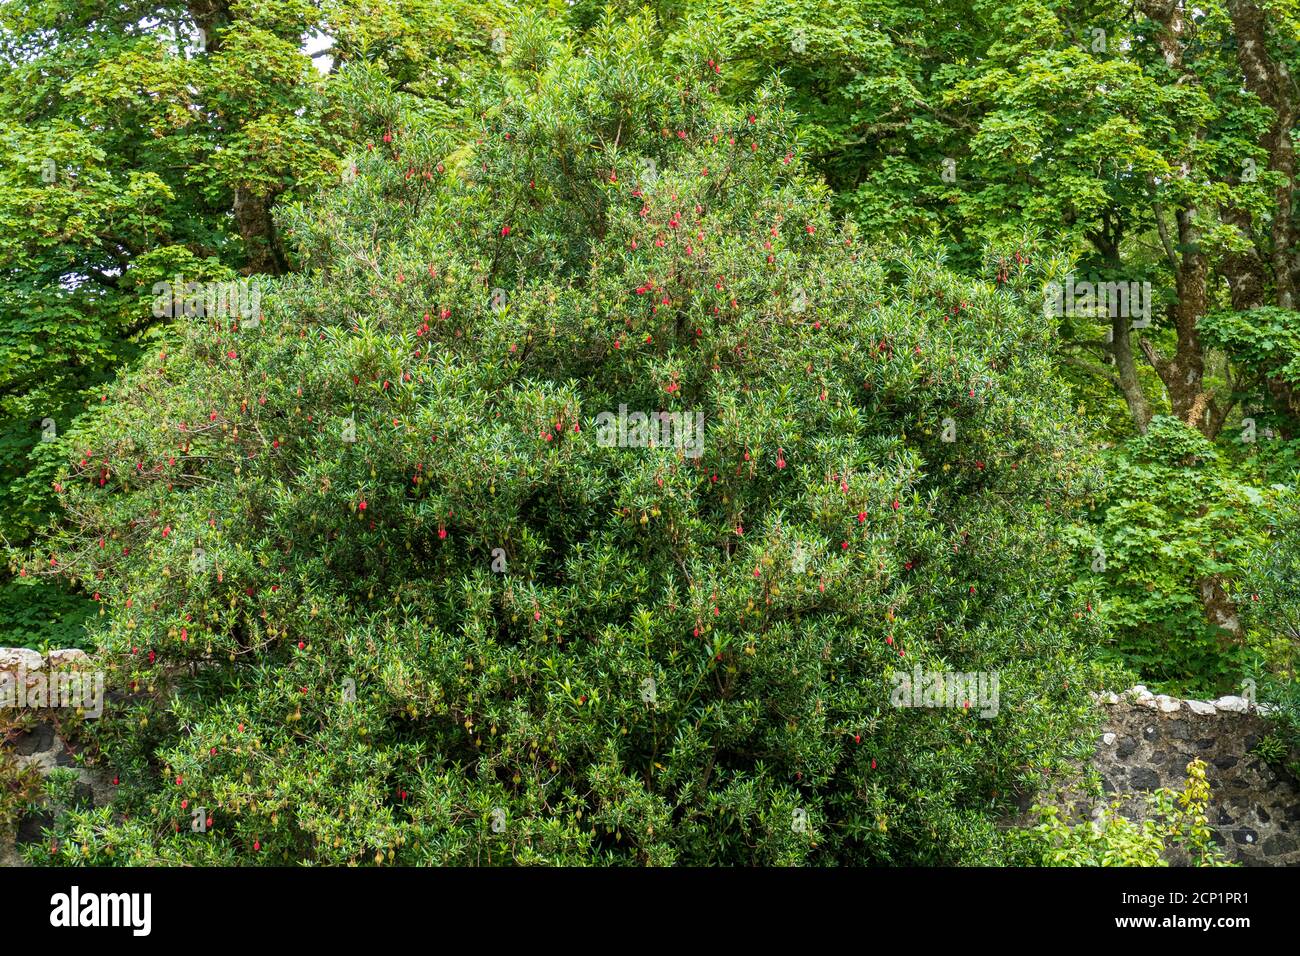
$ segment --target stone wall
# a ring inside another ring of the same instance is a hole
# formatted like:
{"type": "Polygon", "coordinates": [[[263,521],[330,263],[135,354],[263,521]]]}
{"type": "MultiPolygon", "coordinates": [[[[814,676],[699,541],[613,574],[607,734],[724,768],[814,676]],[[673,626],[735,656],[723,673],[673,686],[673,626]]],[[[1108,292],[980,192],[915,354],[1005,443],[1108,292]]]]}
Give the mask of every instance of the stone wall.
{"type": "Polygon", "coordinates": [[[1186,780],[1186,765],[1198,757],[1206,762],[1211,795],[1207,816],[1216,841],[1229,859],[1244,865],[1300,866],[1300,784],[1287,770],[1271,765],[1251,751],[1269,731],[1265,705],[1255,706],[1243,697],[1226,697],[1213,701],[1184,700],[1152,694],[1140,684],[1122,695],[1106,694],[1097,698],[1105,719],[1091,765],[1100,775],[1103,795],[1099,800],[1068,793],[1062,799],[1080,819],[1094,818],[1117,797],[1126,797],[1119,812],[1136,822],[1146,818],[1146,795],[1160,787],[1181,790],[1186,780]]]}
{"type": "Polygon", "coordinates": [[[1109,695],[1102,701],[1106,712],[1106,730],[1100,738],[1094,764],[1103,777],[1103,787],[1114,792],[1148,792],[1159,787],[1181,788],[1187,763],[1198,756],[1207,763],[1207,779],[1212,790],[1208,817],[1217,841],[1229,858],[1247,865],[1300,865],[1300,784],[1287,770],[1271,765],[1252,751],[1270,729],[1260,710],[1241,697],[1227,697],[1214,701],[1179,700],[1150,694],[1141,684],[1122,697],[1109,695]]]}
{"type": "MultiPolygon", "coordinates": [[[[19,770],[33,767],[43,776],[58,767],[70,768],[77,774],[77,798],[92,801],[97,805],[106,805],[111,798],[111,786],[103,776],[82,765],[78,760],[79,748],[60,734],[60,724],[55,712],[47,709],[0,709],[0,746],[6,750],[19,770]]],[[[19,674],[25,674],[30,688],[38,675],[88,668],[91,661],[81,650],[55,650],[43,655],[28,649],[0,648],[0,679],[15,681],[19,674]]],[[[41,830],[52,823],[52,811],[48,808],[28,815],[19,824],[16,833],[0,834],[0,867],[21,865],[15,844],[41,840],[41,830]]]]}

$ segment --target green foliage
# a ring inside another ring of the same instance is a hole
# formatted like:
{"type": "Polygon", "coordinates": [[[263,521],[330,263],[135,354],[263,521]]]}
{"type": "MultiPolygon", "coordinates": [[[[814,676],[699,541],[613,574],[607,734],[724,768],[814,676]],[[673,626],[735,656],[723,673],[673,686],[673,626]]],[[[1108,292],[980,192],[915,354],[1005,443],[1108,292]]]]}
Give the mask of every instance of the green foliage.
{"type": "Polygon", "coordinates": [[[1250,601],[1245,605],[1246,615],[1254,628],[1272,638],[1277,644],[1280,670],[1293,673],[1297,662],[1296,653],[1300,648],[1300,498],[1293,492],[1280,494],[1278,504],[1269,514],[1269,537],[1250,557],[1245,585],[1250,601]],[[1280,656],[1289,648],[1288,656],[1280,656]]]}
{"type": "Polygon", "coordinates": [[[1049,358],[1052,327],[1031,299],[1039,279],[1027,255],[989,279],[957,276],[934,253],[864,247],[803,162],[791,115],[775,87],[738,108],[714,92],[705,44],[662,64],[647,20],[609,18],[578,41],[545,20],[515,29],[468,145],[401,93],[376,97],[375,148],[358,157],[356,183],[289,211],[284,226],[308,272],[276,281],[257,328],[187,322],[76,429],[63,486],[64,520],[22,558],[30,574],[55,572],[102,592],[94,635],[113,686],[128,695],[89,730],[123,787],[114,809],[69,814],[59,826],[56,861],[759,864],[997,862],[1003,850],[993,815],[1072,753],[1094,679],[1085,659],[1102,626],[1071,587],[1064,532],[1096,485],[1049,358]],[[998,714],[890,706],[893,674],[916,667],[1000,675],[998,714]],[[701,456],[673,444],[612,448],[600,441],[601,411],[704,413],[701,456]],[[188,828],[195,807],[214,819],[204,834],[188,828]]]}
{"type": "Polygon", "coordinates": [[[1266,734],[1257,743],[1252,752],[1271,764],[1280,764],[1288,754],[1288,747],[1285,741],[1279,736],[1275,734],[1266,734]]]}
{"type": "MultiPolygon", "coordinates": [[[[1259,408],[1252,414],[1257,431],[1271,430],[1292,439],[1297,437],[1296,427],[1300,422],[1300,312],[1268,306],[1240,312],[1220,311],[1207,315],[1199,325],[1207,343],[1225,352],[1243,371],[1244,381],[1237,386],[1248,409],[1259,408]]],[[[1295,442],[1287,445],[1292,471],[1297,467],[1295,442]]]]}
{"type": "MultiPolygon", "coordinates": [[[[1150,24],[1121,4],[1104,2],[1064,7],[1035,0],[935,4],[750,0],[729,6],[721,27],[728,81],[748,88],[778,69],[788,83],[817,160],[842,202],[873,236],[934,231],[955,241],[969,264],[987,239],[1013,240],[1029,228],[1044,228],[1068,245],[1085,243],[1090,233],[1150,223],[1153,192],[1170,208],[1179,192],[1205,191],[1207,196],[1259,208],[1274,180],[1268,173],[1246,183],[1237,175],[1245,157],[1265,164],[1255,140],[1267,126],[1268,110],[1230,81],[1225,61],[1231,54],[1208,41],[1232,34],[1221,4],[1196,23],[1207,39],[1195,67],[1205,73],[1201,84],[1172,83],[1150,24]],[[1196,136],[1212,123],[1214,140],[1208,156],[1216,173],[1232,181],[1203,185],[1176,174],[1196,136]]],[[[713,3],[695,5],[701,23],[717,18],[713,3]]]]}
{"type": "Polygon", "coordinates": [[[95,610],[94,602],[82,594],[65,589],[46,579],[11,577],[0,582],[0,631],[6,646],[29,647],[43,652],[50,649],[87,647],[86,626],[95,610]]]}
{"type": "Polygon", "coordinates": [[[1144,676],[1163,683],[1178,693],[1227,691],[1238,686],[1247,657],[1247,648],[1226,643],[1222,629],[1206,618],[1202,589],[1212,577],[1221,576],[1232,590],[1224,606],[1238,614],[1232,596],[1240,596],[1240,576],[1251,554],[1265,545],[1269,498],[1263,491],[1235,479],[1218,450],[1198,432],[1169,416],[1157,416],[1146,434],[1131,440],[1115,452],[1109,477],[1109,497],[1095,531],[1097,551],[1087,553],[1085,565],[1098,579],[1108,620],[1114,625],[1117,646],[1144,676]]]}
{"type": "Polygon", "coordinates": [[[1204,761],[1195,760],[1186,766],[1188,775],[1183,791],[1177,792],[1163,787],[1148,796],[1147,816],[1139,825],[1119,814],[1125,798],[1117,798],[1097,822],[1071,824],[1056,806],[1037,807],[1041,820],[1035,828],[1017,833],[1023,864],[1042,866],[1169,866],[1168,851],[1178,849],[1187,854],[1192,866],[1229,866],[1213,841],[1207,815],[1210,792],[1204,761]]]}
{"type": "Polygon", "coordinates": [[[1300,745],[1300,682],[1296,682],[1296,669],[1300,652],[1300,501],[1293,493],[1285,495],[1271,514],[1269,542],[1251,556],[1244,588],[1250,599],[1242,604],[1244,613],[1262,648],[1261,659],[1250,675],[1256,682],[1258,697],[1272,705],[1269,717],[1275,728],[1275,734],[1288,752],[1278,757],[1283,760],[1300,745]]]}
{"type": "Polygon", "coordinates": [[[1209,314],[1201,322],[1200,329],[1212,345],[1232,354],[1246,366],[1275,373],[1290,383],[1300,383],[1300,313],[1269,306],[1241,312],[1220,311],[1209,314]]]}

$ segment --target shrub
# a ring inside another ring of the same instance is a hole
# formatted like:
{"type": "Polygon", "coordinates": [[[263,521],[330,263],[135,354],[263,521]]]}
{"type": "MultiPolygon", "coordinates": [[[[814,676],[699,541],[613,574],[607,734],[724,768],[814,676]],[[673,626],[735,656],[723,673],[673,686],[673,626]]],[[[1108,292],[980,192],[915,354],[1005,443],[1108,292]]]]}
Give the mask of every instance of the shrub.
{"type": "Polygon", "coordinates": [[[292,213],[284,224],[308,272],[278,280],[255,327],[192,324],[123,383],[73,438],[62,522],[25,560],[30,574],[60,572],[99,595],[93,635],[121,699],[92,730],[103,761],[122,782],[116,807],[65,816],[54,858],[78,862],[559,863],[726,864],[995,862],[1002,850],[994,815],[1070,753],[1089,708],[1087,649],[1100,633],[1095,613],[1070,587],[1064,530],[1093,486],[1049,359],[1051,329],[1031,300],[1033,263],[1011,250],[986,281],[953,275],[932,251],[870,251],[829,214],[825,188],[806,170],[778,89],[739,109],[716,96],[707,51],[680,51],[671,66],[652,59],[648,24],[598,25],[579,55],[554,25],[523,24],[467,139],[421,119],[418,103],[387,93],[369,103],[376,135],[353,184],[292,213]],[[971,709],[891,707],[895,676],[914,669],[999,675],[995,717],[971,709]],[[620,410],[704,415],[702,446],[606,447],[602,425],[620,410]]]}

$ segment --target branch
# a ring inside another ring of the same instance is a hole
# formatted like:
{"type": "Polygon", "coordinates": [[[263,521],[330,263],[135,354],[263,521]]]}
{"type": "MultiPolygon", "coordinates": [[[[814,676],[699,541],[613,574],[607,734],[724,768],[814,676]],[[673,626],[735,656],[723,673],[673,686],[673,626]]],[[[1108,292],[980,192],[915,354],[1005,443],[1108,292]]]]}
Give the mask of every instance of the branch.
{"type": "Polygon", "coordinates": [[[1118,375],[1103,367],[1087,361],[1079,357],[1070,355],[1059,355],[1059,360],[1063,363],[1083,370],[1108,382],[1117,388],[1121,388],[1121,382],[1118,375]]]}
{"type": "Polygon", "coordinates": [[[1152,204],[1159,236],[1165,252],[1166,257],[1171,269],[1176,276],[1178,272],[1179,264],[1174,247],[1170,238],[1164,216],[1163,205],[1158,201],[1152,204]]]}
{"type": "Polygon", "coordinates": [[[1230,395],[1228,399],[1218,413],[1214,414],[1212,409],[1211,424],[1211,435],[1216,436],[1220,433],[1227,418],[1233,408],[1235,408],[1239,401],[1238,397],[1230,395]]]}
{"type": "Polygon", "coordinates": [[[120,279],[117,277],[111,276],[94,267],[89,267],[87,271],[90,277],[101,284],[115,290],[119,289],[120,279]]]}
{"type": "Polygon", "coordinates": [[[1169,360],[1164,358],[1157,353],[1153,345],[1144,337],[1139,337],[1139,345],[1143,353],[1162,380],[1166,381],[1168,370],[1170,364],[1169,360]]]}

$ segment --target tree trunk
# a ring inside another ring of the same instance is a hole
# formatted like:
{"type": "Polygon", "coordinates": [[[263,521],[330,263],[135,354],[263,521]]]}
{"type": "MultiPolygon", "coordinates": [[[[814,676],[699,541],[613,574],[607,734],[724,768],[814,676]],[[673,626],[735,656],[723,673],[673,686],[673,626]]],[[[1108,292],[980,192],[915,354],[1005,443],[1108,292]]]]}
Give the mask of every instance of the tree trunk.
{"type": "Polygon", "coordinates": [[[1292,215],[1292,191],[1296,168],[1296,159],[1291,133],[1297,118],[1296,104],[1292,97],[1292,80],[1286,63],[1273,58],[1268,49],[1268,28],[1265,16],[1253,0],[1229,0],[1227,5],[1237,39],[1237,57],[1247,89],[1274,112],[1274,120],[1259,144],[1268,153],[1268,170],[1282,174],[1284,180],[1274,191],[1269,257],[1274,285],[1274,302],[1279,308],[1292,309],[1295,298],[1292,266],[1295,226],[1292,215]]]}
{"type": "Polygon", "coordinates": [[[271,214],[271,198],[256,195],[243,187],[235,187],[234,212],[237,229],[244,242],[247,259],[245,269],[250,274],[259,273],[277,275],[285,271],[285,260],[271,214]]]}
{"type": "Polygon", "coordinates": [[[1222,643],[1226,645],[1243,644],[1245,640],[1245,633],[1235,605],[1223,586],[1223,578],[1219,575],[1210,575],[1199,582],[1201,599],[1207,622],[1220,628],[1223,635],[1222,643]]]}
{"type": "Polygon", "coordinates": [[[1129,318],[1115,315],[1112,319],[1112,341],[1110,345],[1110,352],[1115,362],[1117,374],[1117,385],[1125,401],[1135,425],[1140,434],[1145,434],[1153,414],[1149,401],[1141,385],[1131,339],[1129,318]]]}
{"type": "Polygon", "coordinates": [[[1175,260],[1175,271],[1177,300],[1170,312],[1176,335],[1175,355],[1171,358],[1160,355],[1146,338],[1140,340],[1141,348],[1161,379],[1169,399],[1172,413],[1186,424],[1199,430],[1209,438],[1214,438],[1222,423],[1213,402],[1214,394],[1203,390],[1205,356],[1199,337],[1198,324],[1207,307],[1208,260],[1200,246],[1201,232],[1196,220],[1195,206],[1176,211],[1181,256],[1175,260]]]}

